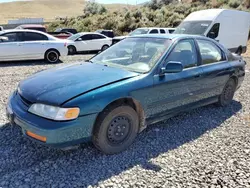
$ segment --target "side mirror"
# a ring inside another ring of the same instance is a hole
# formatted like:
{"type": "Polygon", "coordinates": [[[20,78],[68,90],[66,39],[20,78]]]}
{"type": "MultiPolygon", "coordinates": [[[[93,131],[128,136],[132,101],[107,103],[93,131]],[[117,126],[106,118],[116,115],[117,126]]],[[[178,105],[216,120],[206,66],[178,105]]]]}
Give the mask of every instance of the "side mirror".
{"type": "Polygon", "coordinates": [[[167,67],[162,67],[161,70],[161,74],[170,73],[178,73],[183,71],[183,66],[181,62],[169,61],[166,66],[167,67]]]}
{"type": "Polygon", "coordinates": [[[6,37],[1,37],[0,35],[0,42],[4,42],[8,41],[8,38],[6,37]]]}
{"type": "Polygon", "coordinates": [[[75,41],[82,41],[82,38],[79,38],[75,41]]]}
{"type": "Polygon", "coordinates": [[[214,39],[216,38],[215,33],[216,32],[211,32],[209,33],[208,33],[207,37],[214,39]]]}

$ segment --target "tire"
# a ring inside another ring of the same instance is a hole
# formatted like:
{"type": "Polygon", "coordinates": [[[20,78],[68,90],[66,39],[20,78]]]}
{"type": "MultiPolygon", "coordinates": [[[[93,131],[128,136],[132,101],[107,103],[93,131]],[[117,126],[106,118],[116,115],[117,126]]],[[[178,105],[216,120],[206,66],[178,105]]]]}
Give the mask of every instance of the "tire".
{"type": "Polygon", "coordinates": [[[125,150],[132,144],[136,137],[139,131],[139,120],[138,115],[132,107],[128,106],[121,106],[117,107],[112,107],[108,108],[101,113],[96,122],[95,127],[93,133],[93,142],[97,149],[106,154],[114,154],[119,153],[125,150]]]}
{"type": "Polygon", "coordinates": [[[76,53],[76,47],[74,46],[68,46],[68,55],[75,55],[76,53]]]}
{"type": "Polygon", "coordinates": [[[50,63],[55,63],[59,61],[59,59],[60,55],[59,55],[58,51],[51,49],[52,50],[48,50],[45,54],[45,60],[50,63]]]}
{"type": "Polygon", "coordinates": [[[222,93],[219,97],[219,101],[218,101],[217,105],[222,107],[226,106],[232,102],[236,89],[236,84],[234,80],[233,79],[229,79],[229,80],[225,86],[222,93]]]}
{"type": "Polygon", "coordinates": [[[110,47],[108,45],[104,45],[101,50],[102,51],[104,51],[110,47]]]}

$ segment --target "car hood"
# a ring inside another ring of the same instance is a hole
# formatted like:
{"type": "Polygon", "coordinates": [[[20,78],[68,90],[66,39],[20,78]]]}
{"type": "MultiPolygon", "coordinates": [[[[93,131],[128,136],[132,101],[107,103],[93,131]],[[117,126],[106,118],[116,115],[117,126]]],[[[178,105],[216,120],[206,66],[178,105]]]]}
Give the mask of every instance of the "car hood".
{"type": "Polygon", "coordinates": [[[88,92],[101,87],[126,79],[140,75],[137,73],[131,72],[124,70],[105,66],[101,65],[84,62],[85,63],[78,63],[72,64],[65,66],[61,66],[51,69],[37,73],[23,81],[19,83],[18,91],[21,96],[32,103],[41,103],[53,105],[60,105],[69,100],[77,96],[88,92]]]}

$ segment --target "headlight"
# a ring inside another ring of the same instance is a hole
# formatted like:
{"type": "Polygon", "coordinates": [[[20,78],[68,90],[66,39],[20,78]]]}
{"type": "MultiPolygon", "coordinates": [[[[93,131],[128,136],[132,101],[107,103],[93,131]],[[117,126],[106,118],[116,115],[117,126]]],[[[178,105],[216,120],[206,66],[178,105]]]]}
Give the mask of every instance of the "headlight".
{"type": "Polygon", "coordinates": [[[31,113],[35,114],[42,117],[54,120],[61,121],[71,120],[76,119],[79,115],[80,109],[78,108],[62,108],[48,105],[40,104],[33,104],[29,109],[28,111],[31,113]]]}

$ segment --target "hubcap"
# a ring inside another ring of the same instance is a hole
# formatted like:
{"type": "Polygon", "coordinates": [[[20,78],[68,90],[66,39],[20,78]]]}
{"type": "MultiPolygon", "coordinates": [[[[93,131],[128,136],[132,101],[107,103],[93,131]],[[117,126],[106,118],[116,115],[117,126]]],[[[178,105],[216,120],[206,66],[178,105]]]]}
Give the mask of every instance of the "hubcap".
{"type": "Polygon", "coordinates": [[[120,117],[115,117],[109,125],[107,134],[109,142],[116,145],[120,144],[126,140],[129,135],[131,127],[131,125],[130,121],[127,117],[123,116],[118,116],[120,117]]]}
{"type": "Polygon", "coordinates": [[[106,46],[104,46],[103,49],[103,51],[109,48],[106,46]]]}
{"type": "Polygon", "coordinates": [[[52,62],[53,62],[57,61],[58,57],[58,55],[54,52],[50,52],[48,55],[48,60],[52,62]]]}

